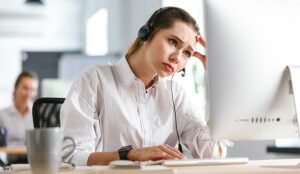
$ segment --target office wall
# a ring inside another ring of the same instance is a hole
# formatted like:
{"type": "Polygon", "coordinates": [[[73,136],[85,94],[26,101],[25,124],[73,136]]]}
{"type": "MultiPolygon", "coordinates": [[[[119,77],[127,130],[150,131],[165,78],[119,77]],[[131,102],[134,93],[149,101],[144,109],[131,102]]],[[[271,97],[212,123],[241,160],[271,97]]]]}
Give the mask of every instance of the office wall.
{"type": "MultiPolygon", "coordinates": [[[[124,27],[122,25],[122,12],[124,8],[123,4],[127,3],[122,0],[86,0],[85,5],[84,20],[84,24],[82,25],[85,31],[86,27],[87,21],[100,10],[103,9],[107,10],[108,14],[108,21],[107,26],[101,26],[103,27],[107,27],[108,35],[108,44],[107,42],[108,49],[108,53],[116,53],[121,52],[122,48],[122,38],[124,33],[123,32],[124,27]]],[[[84,51],[86,48],[86,44],[84,44],[84,51]]],[[[84,42],[86,41],[85,39],[84,42]]]]}
{"type": "Polygon", "coordinates": [[[137,35],[138,30],[146,21],[154,11],[162,6],[162,0],[150,0],[152,1],[144,0],[87,0],[86,3],[85,22],[99,10],[102,9],[108,9],[108,53],[124,53],[128,48],[130,44],[137,35]]]}
{"type": "Polygon", "coordinates": [[[122,52],[125,52],[128,48],[132,41],[136,38],[138,31],[141,26],[145,24],[148,19],[155,10],[161,7],[162,7],[162,0],[153,0],[149,1],[143,0],[127,0],[126,3],[122,2],[124,6],[122,10],[122,22],[120,27],[122,27],[122,38],[123,36],[122,45],[122,52]]]}
{"type": "Polygon", "coordinates": [[[0,56],[1,60],[0,67],[0,109],[10,104],[12,100],[11,95],[13,88],[13,84],[17,76],[22,71],[22,51],[40,52],[45,51],[77,51],[82,49],[83,38],[83,34],[81,30],[82,26],[84,9],[84,1],[80,0],[43,0],[44,5],[40,6],[35,6],[24,4],[25,0],[0,0],[0,56]]]}
{"type": "Polygon", "coordinates": [[[13,43],[9,43],[9,41],[5,39],[0,39],[0,91],[0,109],[4,107],[9,106],[12,102],[12,96],[14,81],[21,69],[21,53],[15,50],[19,50],[19,47],[13,43]]]}
{"type": "Polygon", "coordinates": [[[81,49],[83,37],[81,29],[83,18],[83,12],[82,7],[84,7],[84,1],[78,0],[44,0],[44,5],[34,5],[24,4],[25,0],[0,0],[0,38],[7,38],[19,44],[22,49],[33,51],[41,51],[76,50],[81,49]]]}

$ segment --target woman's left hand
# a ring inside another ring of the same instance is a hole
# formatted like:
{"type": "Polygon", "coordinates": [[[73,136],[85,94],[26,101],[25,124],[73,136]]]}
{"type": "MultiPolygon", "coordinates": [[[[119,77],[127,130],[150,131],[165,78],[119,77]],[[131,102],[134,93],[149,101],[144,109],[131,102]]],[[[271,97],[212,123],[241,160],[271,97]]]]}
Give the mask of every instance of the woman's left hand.
{"type": "MultiPolygon", "coordinates": [[[[202,54],[199,52],[195,51],[193,55],[195,57],[199,58],[199,59],[203,64],[203,65],[206,70],[206,56],[202,54]]],[[[196,37],[196,41],[202,45],[204,48],[206,45],[206,43],[203,37],[199,35],[197,36],[196,37]]]]}

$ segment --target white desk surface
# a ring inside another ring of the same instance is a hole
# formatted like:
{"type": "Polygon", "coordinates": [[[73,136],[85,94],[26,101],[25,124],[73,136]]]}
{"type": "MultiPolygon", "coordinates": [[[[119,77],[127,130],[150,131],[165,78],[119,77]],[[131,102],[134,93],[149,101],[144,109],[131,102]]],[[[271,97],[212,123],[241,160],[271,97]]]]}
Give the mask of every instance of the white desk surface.
{"type": "MultiPolygon", "coordinates": [[[[111,174],[157,174],[155,173],[164,174],[199,174],[197,173],[206,174],[218,174],[222,173],[227,174],[300,174],[300,164],[296,168],[296,166],[300,161],[300,159],[281,159],[279,160],[253,160],[246,164],[237,165],[199,166],[179,167],[175,167],[169,168],[162,166],[147,166],[140,169],[111,169],[107,166],[96,166],[78,167],[71,169],[72,168],[67,169],[63,169],[58,173],[65,174],[111,174]]],[[[13,173],[24,174],[31,174],[30,168],[16,168],[13,173]]]]}

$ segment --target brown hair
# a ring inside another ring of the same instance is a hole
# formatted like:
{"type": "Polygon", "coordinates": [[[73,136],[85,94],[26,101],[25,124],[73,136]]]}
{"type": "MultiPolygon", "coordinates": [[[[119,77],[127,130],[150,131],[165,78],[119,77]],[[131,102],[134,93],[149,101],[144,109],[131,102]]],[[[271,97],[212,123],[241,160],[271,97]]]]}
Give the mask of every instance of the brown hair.
{"type": "MultiPolygon", "coordinates": [[[[182,9],[177,7],[167,7],[159,9],[158,10],[154,12],[145,25],[149,25],[152,29],[148,39],[146,40],[151,40],[158,31],[162,29],[166,29],[171,28],[176,21],[180,21],[186,23],[186,24],[191,26],[194,31],[198,34],[200,34],[199,31],[199,27],[195,20],[189,13],[182,9]]],[[[142,45],[144,41],[140,38],[138,36],[130,46],[125,56],[125,57],[129,57],[137,51],[142,45]]]]}
{"type": "Polygon", "coordinates": [[[14,88],[16,89],[20,83],[22,79],[27,77],[38,80],[38,75],[35,73],[31,71],[24,71],[20,73],[17,78],[15,82],[14,88]]]}

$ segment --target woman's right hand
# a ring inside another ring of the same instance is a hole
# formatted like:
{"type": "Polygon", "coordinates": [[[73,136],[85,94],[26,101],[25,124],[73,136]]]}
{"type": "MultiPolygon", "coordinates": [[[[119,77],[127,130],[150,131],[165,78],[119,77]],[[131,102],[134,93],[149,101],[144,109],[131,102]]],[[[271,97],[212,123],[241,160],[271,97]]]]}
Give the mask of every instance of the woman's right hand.
{"type": "Polygon", "coordinates": [[[175,148],[170,146],[166,144],[162,144],[164,145],[153,146],[155,147],[146,147],[133,149],[130,151],[129,152],[127,157],[129,160],[136,161],[147,161],[149,160],[154,161],[158,160],[177,159],[184,159],[185,157],[180,151],[175,148]]]}
{"type": "MultiPolygon", "coordinates": [[[[198,58],[202,63],[205,69],[206,69],[206,56],[199,52],[195,51],[193,55],[193,56],[198,58]]],[[[198,35],[197,37],[196,35],[196,41],[202,45],[204,47],[206,47],[206,42],[202,36],[198,35]]]]}

